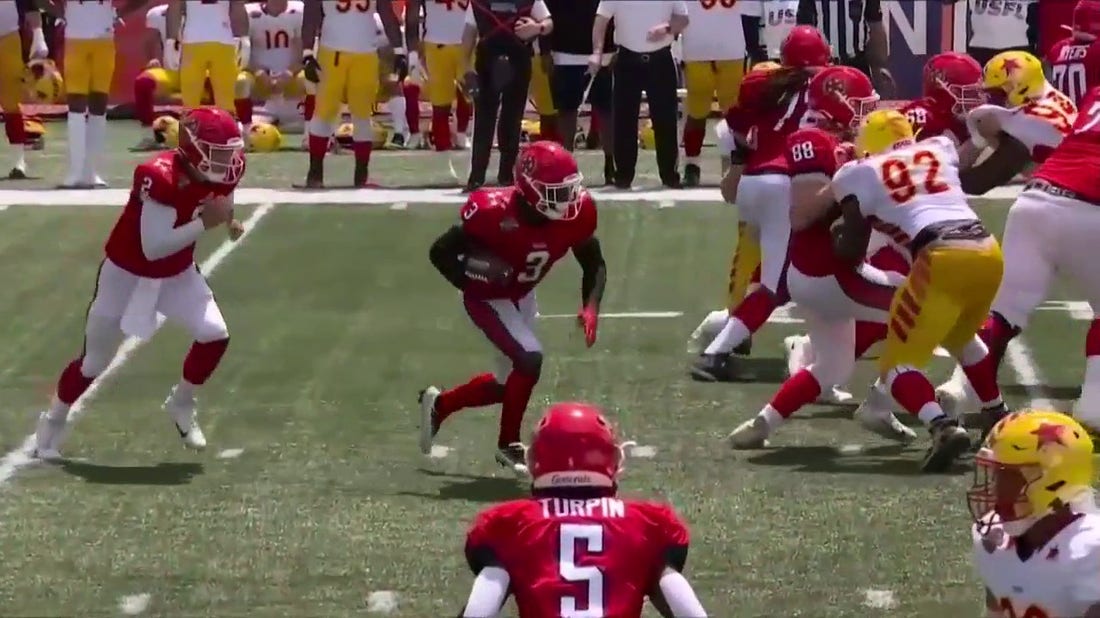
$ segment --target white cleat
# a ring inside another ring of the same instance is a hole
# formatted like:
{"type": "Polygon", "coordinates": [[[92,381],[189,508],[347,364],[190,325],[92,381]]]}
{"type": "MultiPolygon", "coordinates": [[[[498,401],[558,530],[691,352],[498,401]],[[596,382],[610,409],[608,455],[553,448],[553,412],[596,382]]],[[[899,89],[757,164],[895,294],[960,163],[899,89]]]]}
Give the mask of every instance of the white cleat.
{"type": "Polygon", "coordinates": [[[763,417],[757,416],[744,422],[732,431],[726,439],[731,448],[739,450],[748,450],[764,448],[768,446],[767,438],[771,430],[763,417]]]}
{"type": "Polygon", "coordinates": [[[865,401],[855,410],[854,417],[864,429],[884,438],[907,445],[916,439],[916,434],[912,429],[899,422],[890,409],[878,408],[865,401]]]}
{"type": "Polygon", "coordinates": [[[406,149],[417,150],[421,150],[426,149],[427,145],[423,133],[418,132],[410,135],[406,145],[406,149]]]}
{"type": "Polygon", "coordinates": [[[836,405],[849,403],[854,399],[853,395],[849,392],[844,390],[837,386],[833,386],[821,392],[815,403],[830,405],[836,405]]]}
{"type": "Polygon", "coordinates": [[[430,454],[437,428],[434,421],[435,403],[441,391],[436,386],[430,386],[421,391],[419,398],[420,420],[419,447],[422,454],[426,455],[430,454]]]}
{"type": "Polygon", "coordinates": [[[205,449],[207,444],[206,439],[197,421],[196,402],[193,397],[186,398],[176,395],[176,387],[174,387],[162,406],[174,423],[184,445],[188,448],[199,451],[205,449]]]}
{"type": "Polygon", "coordinates": [[[935,394],[938,401],[945,413],[954,418],[960,418],[963,414],[980,410],[980,403],[961,367],[956,367],[950,379],[936,388],[935,394]]]}
{"type": "Polygon", "coordinates": [[[47,412],[42,412],[38,417],[35,434],[35,446],[30,454],[36,458],[47,461],[54,461],[62,459],[59,448],[64,436],[67,424],[65,420],[55,420],[50,418],[47,412]]]}
{"type": "Polygon", "coordinates": [[[108,186],[108,184],[103,178],[96,174],[89,178],[85,178],[80,181],[82,186],[86,186],[96,188],[104,188],[108,186]]]}
{"type": "Polygon", "coordinates": [[[810,364],[812,360],[810,346],[810,341],[808,335],[793,335],[784,338],[784,348],[787,361],[787,367],[788,377],[793,375],[810,364]]]}
{"type": "Polygon", "coordinates": [[[80,174],[70,173],[60,185],[61,188],[85,188],[91,186],[83,181],[80,174]]]}
{"type": "Polygon", "coordinates": [[[456,150],[470,150],[470,142],[468,136],[464,133],[456,133],[452,142],[456,150]]]}

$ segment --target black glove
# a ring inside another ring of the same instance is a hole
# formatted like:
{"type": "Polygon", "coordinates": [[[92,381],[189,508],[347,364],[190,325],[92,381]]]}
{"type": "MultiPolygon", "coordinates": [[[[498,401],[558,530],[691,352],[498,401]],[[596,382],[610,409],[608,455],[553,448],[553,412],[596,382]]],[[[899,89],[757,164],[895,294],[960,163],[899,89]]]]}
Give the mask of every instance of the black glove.
{"type": "Polygon", "coordinates": [[[321,71],[319,63],[311,50],[307,50],[303,53],[302,62],[302,66],[305,79],[312,83],[317,84],[320,82],[320,77],[321,71]]]}
{"type": "Polygon", "coordinates": [[[476,99],[479,91],[479,82],[477,73],[472,70],[465,72],[462,81],[463,90],[472,103],[476,99]]]}
{"type": "Polygon", "coordinates": [[[409,64],[407,54],[402,50],[399,52],[395,51],[393,62],[393,73],[396,75],[399,82],[403,82],[408,75],[409,71],[409,64]]]}

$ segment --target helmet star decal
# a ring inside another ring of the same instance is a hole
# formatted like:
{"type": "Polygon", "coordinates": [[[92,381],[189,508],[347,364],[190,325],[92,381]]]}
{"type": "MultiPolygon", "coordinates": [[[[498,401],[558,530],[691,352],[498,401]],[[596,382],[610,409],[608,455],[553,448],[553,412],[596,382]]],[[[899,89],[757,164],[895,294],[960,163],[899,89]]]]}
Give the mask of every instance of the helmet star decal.
{"type": "Polygon", "coordinates": [[[1040,450],[1051,444],[1055,444],[1064,446],[1063,435],[1068,427],[1063,425],[1044,422],[1036,429],[1031,432],[1031,434],[1037,436],[1038,446],[1040,450]]]}
{"type": "Polygon", "coordinates": [[[1003,65],[1003,69],[1006,74],[1010,75],[1014,72],[1022,68],[1020,61],[1014,58],[1009,58],[1004,60],[1003,65]]]}

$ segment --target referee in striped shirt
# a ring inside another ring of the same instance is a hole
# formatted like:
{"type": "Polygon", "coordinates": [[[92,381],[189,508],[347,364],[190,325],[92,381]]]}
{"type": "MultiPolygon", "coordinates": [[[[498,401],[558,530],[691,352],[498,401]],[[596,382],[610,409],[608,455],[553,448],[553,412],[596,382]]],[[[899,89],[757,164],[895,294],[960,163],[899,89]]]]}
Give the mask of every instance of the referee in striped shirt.
{"type": "Polygon", "coordinates": [[[798,24],[814,26],[821,30],[839,58],[840,64],[858,69],[868,75],[882,98],[891,99],[895,93],[895,84],[888,67],[888,35],[883,17],[881,0],[799,0],[796,19],[798,24]]]}

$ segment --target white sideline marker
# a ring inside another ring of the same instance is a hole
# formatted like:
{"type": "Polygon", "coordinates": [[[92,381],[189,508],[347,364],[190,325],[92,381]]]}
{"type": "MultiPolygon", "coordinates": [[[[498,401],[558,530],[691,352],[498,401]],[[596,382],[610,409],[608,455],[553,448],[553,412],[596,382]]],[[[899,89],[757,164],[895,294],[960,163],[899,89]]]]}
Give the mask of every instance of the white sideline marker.
{"type": "Polygon", "coordinates": [[[368,596],[367,601],[367,612],[372,613],[390,614],[396,611],[398,603],[397,593],[393,591],[384,590],[371,592],[368,596]]]}
{"type": "Polygon", "coordinates": [[[629,456],[637,458],[648,459],[654,458],[657,454],[657,449],[655,446],[645,445],[633,445],[628,452],[629,456]]]}
{"type": "Polygon", "coordinates": [[[843,455],[857,455],[863,452],[865,446],[861,444],[846,444],[837,448],[838,452],[843,455]]]}
{"type": "Polygon", "coordinates": [[[893,609],[897,607],[897,601],[893,592],[889,590],[871,589],[866,589],[864,592],[864,600],[863,604],[867,607],[875,609],[888,610],[893,609]]]}
{"type": "MultiPolygon", "coordinates": [[[[81,398],[71,408],[69,418],[70,425],[83,414],[84,407],[97,393],[105,382],[119,371],[122,367],[145,342],[139,339],[129,337],[123,342],[109,365],[91,385],[81,398]]],[[[256,208],[244,222],[245,233],[235,242],[228,240],[223,241],[199,267],[207,277],[213,274],[229,255],[252,233],[259,222],[275,208],[274,203],[267,203],[256,208]]],[[[29,455],[35,445],[35,436],[31,433],[18,448],[6,454],[0,462],[0,486],[9,481],[17,471],[37,461],[29,455]]],[[[158,320],[157,329],[164,323],[158,320]]]]}
{"type": "MultiPolygon", "coordinates": [[[[680,317],[684,313],[673,311],[659,311],[655,312],[631,312],[609,313],[601,313],[599,317],[602,319],[663,319],[680,317]]],[[[538,314],[537,317],[547,319],[575,319],[577,314],[538,314]]]]}
{"type": "Polygon", "coordinates": [[[119,611],[123,614],[129,616],[134,616],[142,614],[147,610],[152,596],[148,593],[141,593],[139,594],[122,596],[119,602],[119,611]]]}
{"type": "Polygon", "coordinates": [[[230,449],[225,449],[219,452],[216,457],[219,459],[234,459],[239,457],[243,454],[244,450],[243,448],[228,448],[230,449]]]}
{"type": "Polygon", "coordinates": [[[394,211],[404,211],[408,209],[408,202],[396,202],[391,205],[389,210],[394,211]]]}

